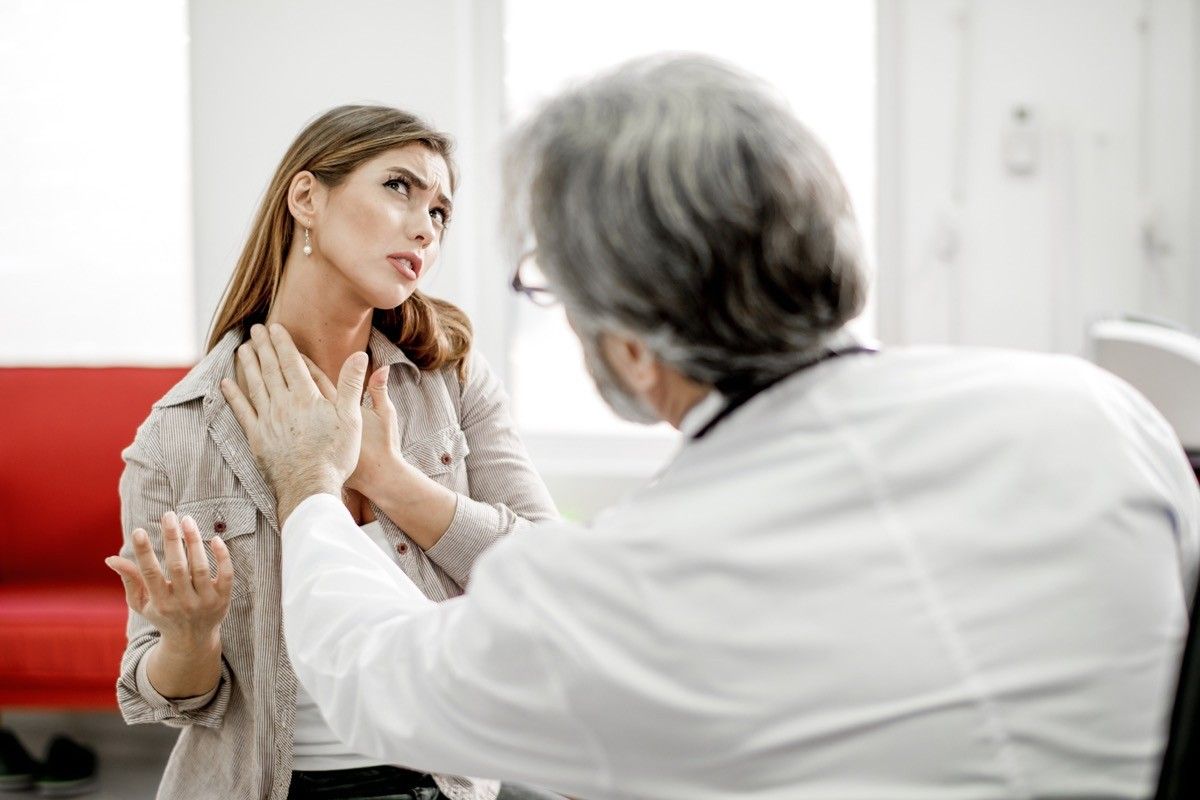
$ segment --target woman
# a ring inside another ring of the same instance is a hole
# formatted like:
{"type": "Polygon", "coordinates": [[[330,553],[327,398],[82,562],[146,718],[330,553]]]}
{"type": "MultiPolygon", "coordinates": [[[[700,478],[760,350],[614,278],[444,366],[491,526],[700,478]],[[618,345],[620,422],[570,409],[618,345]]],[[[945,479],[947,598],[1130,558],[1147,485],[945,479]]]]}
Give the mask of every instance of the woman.
{"type": "MultiPolygon", "coordinates": [[[[485,362],[472,354],[470,322],[454,305],[422,295],[417,283],[435,264],[451,216],[455,178],[451,140],[408,113],[384,107],[342,106],[322,115],[301,133],[276,169],[215,320],[206,357],[157,404],[126,452],[120,489],[126,537],[121,558],[108,559],[125,583],[130,606],[127,647],[117,688],[121,710],[128,723],[161,722],[183,728],[160,785],[159,797],[282,800],[286,798],[412,797],[495,798],[495,783],[454,776],[423,776],[349,751],[337,741],[289,666],[281,629],[279,536],[274,499],[218,386],[224,377],[242,379],[235,352],[261,323],[279,322],[288,330],[315,372],[336,376],[349,354],[366,349],[370,358],[362,457],[342,496],[357,522],[435,601],[463,593],[475,558],[500,536],[556,513],[514,430],[505,394],[485,362]],[[164,558],[168,575],[153,572],[164,558]]],[[[507,797],[526,791],[504,787],[507,797]]]]}

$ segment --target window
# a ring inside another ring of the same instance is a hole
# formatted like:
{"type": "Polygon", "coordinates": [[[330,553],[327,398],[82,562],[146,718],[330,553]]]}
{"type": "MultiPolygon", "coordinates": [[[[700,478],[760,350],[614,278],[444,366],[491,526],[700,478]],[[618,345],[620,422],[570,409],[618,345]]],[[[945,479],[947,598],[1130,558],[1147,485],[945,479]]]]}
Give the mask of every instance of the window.
{"type": "Polygon", "coordinates": [[[10,364],[99,364],[188,363],[195,357],[190,236],[186,3],[128,0],[98,3],[82,0],[0,3],[0,137],[0,171],[5,181],[0,204],[0,362],[10,364]]]}
{"type": "MultiPolygon", "coordinates": [[[[854,201],[868,254],[873,248],[875,198],[875,4],[873,0],[810,0],[782,3],[771,0],[747,0],[737,3],[624,0],[584,4],[537,0],[507,0],[506,49],[508,119],[517,121],[564,85],[635,56],[670,50],[702,52],[726,59],[766,79],[782,92],[798,115],[830,148],[854,201]]],[[[518,304],[511,355],[511,384],[517,421],[529,438],[617,438],[646,452],[658,452],[645,439],[671,441],[664,425],[649,429],[620,421],[607,409],[591,387],[576,340],[567,327],[561,311],[518,304]]]]}

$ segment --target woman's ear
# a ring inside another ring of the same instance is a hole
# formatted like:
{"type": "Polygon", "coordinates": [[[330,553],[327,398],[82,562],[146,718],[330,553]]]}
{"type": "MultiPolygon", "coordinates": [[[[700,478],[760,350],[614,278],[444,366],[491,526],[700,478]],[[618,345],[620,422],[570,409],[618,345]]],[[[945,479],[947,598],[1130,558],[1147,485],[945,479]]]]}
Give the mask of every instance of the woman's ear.
{"type": "Polygon", "coordinates": [[[310,228],[314,226],[324,202],[325,193],[323,186],[310,171],[305,170],[298,173],[294,176],[290,183],[287,197],[289,210],[294,219],[303,227],[310,228]]]}

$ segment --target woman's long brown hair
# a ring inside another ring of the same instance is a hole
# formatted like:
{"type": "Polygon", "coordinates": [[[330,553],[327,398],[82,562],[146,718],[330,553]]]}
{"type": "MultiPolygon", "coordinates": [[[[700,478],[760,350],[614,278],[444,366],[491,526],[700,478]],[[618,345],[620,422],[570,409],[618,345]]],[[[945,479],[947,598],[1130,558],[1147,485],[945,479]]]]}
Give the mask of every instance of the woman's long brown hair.
{"type": "MultiPolygon", "coordinates": [[[[335,187],[361,164],[393,148],[419,142],[444,158],[449,170],[452,191],[457,185],[457,174],[452,160],[453,142],[449,135],[436,131],[414,115],[390,107],[345,105],[332,109],[307,126],[294,141],[274,173],[214,319],[207,345],[208,352],[229,332],[264,321],[277,292],[293,236],[294,222],[286,200],[293,176],[307,169],[326,187],[335,187]]],[[[418,290],[396,309],[376,309],[372,323],[399,346],[421,370],[434,370],[454,365],[463,378],[472,336],[470,321],[458,307],[446,301],[425,295],[418,290]]]]}

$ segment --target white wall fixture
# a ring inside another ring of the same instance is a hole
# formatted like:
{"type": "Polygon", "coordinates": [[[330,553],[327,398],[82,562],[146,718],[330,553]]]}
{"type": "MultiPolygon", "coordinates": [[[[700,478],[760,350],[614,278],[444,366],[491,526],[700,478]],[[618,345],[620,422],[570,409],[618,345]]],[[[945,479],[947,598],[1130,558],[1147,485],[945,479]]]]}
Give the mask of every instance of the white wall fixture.
{"type": "Polygon", "coordinates": [[[1030,176],[1036,173],[1039,165],[1039,157],[1042,147],[1040,126],[1036,114],[1029,106],[1021,104],[1013,107],[1007,119],[1002,141],[1002,152],[1003,164],[1010,174],[1016,176],[1030,176]]]}

